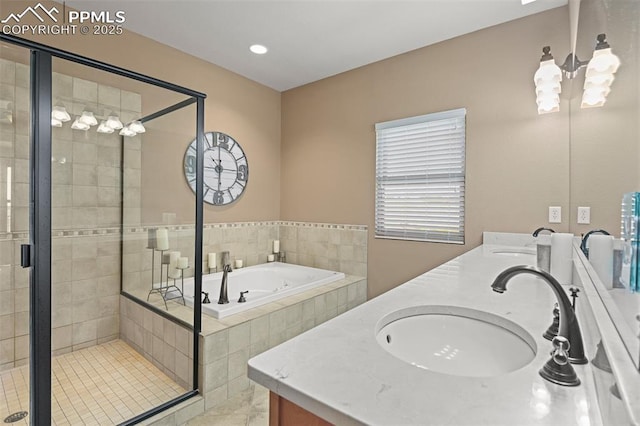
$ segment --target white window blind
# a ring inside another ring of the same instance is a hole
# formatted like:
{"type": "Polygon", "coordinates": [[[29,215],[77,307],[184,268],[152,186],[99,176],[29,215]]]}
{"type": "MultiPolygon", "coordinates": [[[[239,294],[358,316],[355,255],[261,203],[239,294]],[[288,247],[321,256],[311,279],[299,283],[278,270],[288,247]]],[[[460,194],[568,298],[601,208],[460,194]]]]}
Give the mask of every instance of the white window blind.
{"type": "Polygon", "coordinates": [[[453,243],[464,244],[465,148],[465,128],[466,108],[453,110],[376,124],[376,178],[375,237],[453,243]]]}

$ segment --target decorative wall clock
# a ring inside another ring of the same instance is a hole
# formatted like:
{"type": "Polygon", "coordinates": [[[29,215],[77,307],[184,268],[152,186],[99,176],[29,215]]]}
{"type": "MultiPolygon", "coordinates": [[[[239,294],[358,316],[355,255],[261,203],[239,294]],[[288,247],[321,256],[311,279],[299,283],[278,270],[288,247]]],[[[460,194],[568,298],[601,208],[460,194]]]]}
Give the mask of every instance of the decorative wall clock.
{"type": "MultiPolygon", "coordinates": [[[[220,132],[206,132],[204,143],[204,202],[215,205],[224,205],[232,203],[242,194],[246,187],[248,180],[248,162],[245,154],[239,143],[227,134],[220,132]]],[[[196,139],[194,139],[187,148],[184,159],[184,172],[188,183],[195,194],[196,176],[196,139]]]]}

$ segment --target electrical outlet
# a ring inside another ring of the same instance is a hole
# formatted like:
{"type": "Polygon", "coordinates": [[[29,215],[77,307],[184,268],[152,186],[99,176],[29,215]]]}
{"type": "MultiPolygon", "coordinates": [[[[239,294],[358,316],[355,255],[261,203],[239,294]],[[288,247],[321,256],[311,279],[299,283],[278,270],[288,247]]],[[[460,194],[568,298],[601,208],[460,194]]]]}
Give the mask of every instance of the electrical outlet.
{"type": "Polygon", "coordinates": [[[548,222],[551,223],[561,223],[561,207],[559,206],[550,206],[549,209],[549,214],[548,222]]]}
{"type": "Polygon", "coordinates": [[[590,224],[590,207],[578,207],[577,216],[577,223],[580,224],[590,224]]]}

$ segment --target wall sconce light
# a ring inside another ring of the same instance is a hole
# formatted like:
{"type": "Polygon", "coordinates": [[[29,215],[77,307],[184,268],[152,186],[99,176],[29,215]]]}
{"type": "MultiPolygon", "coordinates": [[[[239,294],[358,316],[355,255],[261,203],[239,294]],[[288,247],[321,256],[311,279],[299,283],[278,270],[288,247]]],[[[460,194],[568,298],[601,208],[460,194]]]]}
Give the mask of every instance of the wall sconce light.
{"type": "Polygon", "coordinates": [[[536,88],[536,97],[538,108],[538,113],[541,114],[559,111],[559,95],[561,91],[561,84],[563,73],[566,78],[571,79],[576,77],[580,69],[587,66],[581,108],[596,107],[604,105],[616,72],[621,64],[618,57],[612,53],[605,34],[599,34],[593,56],[590,61],[580,61],[575,54],[570,53],[561,67],[556,65],[550,52],[550,46],[544,46],[539,68],[534,75],[534,81],[536,88]]]}
{"type": "Polygon", "coordinates": [[[109,115],[107,119],[105,124],[109,127],[114,130],[119,130],[123,128],[123,124],[122,123],[118,117],[114,115],[109,115]]]}
{"type": "Polygon", "coordinates": [[[107,121],[103,120],[98,127],[97,130],[98,133],[110,134],[114,132],[114,129],[107,124],[107,121]]]}
{"type": "Polygon", "coordinates": [[[93,112],[84,110],[78,120],[82,123],[87,125],[90,126],[94,126],[98,124],[97,120],[94,115],[93,112]]]}
{"type": "Polygon", "coordinates": [[[140,120],[137,120],[132,122],[128,125],[129,129],[137,134],[144,133],[147,131],[140,120]]]}
{"type": "Polygon", "coordinates": [[[90,125],[85,123],[81,121],[81,117],[76,117],[76,118],[73,123],[72,122],[71,128],[75,130],[88,130],[90,127],[90,125]]]}
{"type": "MultiPolygon", "coordinates": [[[[61,123],[66,122],[71,120],[71,118],[69,114],[64,106],[60,104],[58,104],[52,108],[52,112],[51,114],[52,120],[56,120],[56,121],[61,123]]],[[[61,127],[59,126],[54,126],[57,127],[61,127]]]]}

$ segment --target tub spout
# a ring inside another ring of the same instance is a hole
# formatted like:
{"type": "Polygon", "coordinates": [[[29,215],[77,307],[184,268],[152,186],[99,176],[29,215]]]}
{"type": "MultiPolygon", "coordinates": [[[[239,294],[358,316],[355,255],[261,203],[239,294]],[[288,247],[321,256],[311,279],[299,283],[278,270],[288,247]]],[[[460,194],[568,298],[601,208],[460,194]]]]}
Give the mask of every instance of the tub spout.
{"type": "Polygon", "coordinates": [[[584,352],[583,342],[579,325],[577,318],[567,295],[562,287],[556,279],[548,273],[534,266],[521,265],[511,267],[506,269],[497,276],[491,286],[493,290],[499,293],[504,293],[507,289],[507,284],[510,279],[517,275],[524,273],[532,274],[544,280],[552,289],[556,296],[560,310],[559,327],[558,335],[564,338],[569,342],[568,353],[570,363],[583,364],[587,362],[584,352]]]}
{"type": "Polygon", "coordinates": [[[223,266],[223,275],[220,289],[220,293],[219,297],[218,304],[227,304],[229,303],[227,287],[228,287],[228,273],[233,271],[229,263],[223,266]]]}

